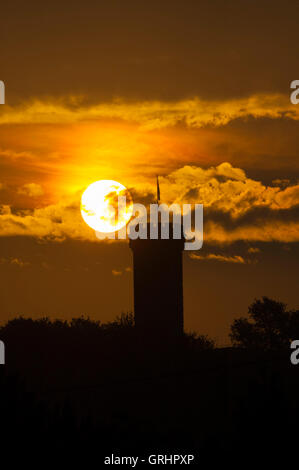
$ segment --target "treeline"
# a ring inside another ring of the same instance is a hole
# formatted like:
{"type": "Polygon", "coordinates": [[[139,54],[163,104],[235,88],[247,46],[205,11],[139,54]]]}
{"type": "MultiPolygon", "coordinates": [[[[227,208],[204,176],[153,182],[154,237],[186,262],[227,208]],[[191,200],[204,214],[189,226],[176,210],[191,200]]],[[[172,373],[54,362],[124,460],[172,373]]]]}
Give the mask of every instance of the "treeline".
{"type": "Polygon", "coordinates": [[[127,313],[106,324],[82,317],[66,321],[43,318],[36,320],[20,317],[8,322],[0,328],[0,337],[6,344],[6,365],[0,367],[0,406],[2,455],[9,450],[9,459],[17,453],[30,463],[36,455],[48,459],[63,454],[69,463],[81,457],[88,469],[93,456],[101,466],[103,458],[111,453],[123,455],[145,455],[149,453],[186,452],[197,454],[197,464],[212,463],[214,458],[243,459],[244,455],[259,458],[262,454],[269,460],[274,448],[286,452],[295,445],[296,430],[299,414],[298,399],[299,380],[296,367],[289,360],[289,343],[297,332],[298,311],[288,310],[285,304],[264,297],[253,302],[249,307],[248,315],[236,319],[231,326],[232,348],[217,349],[214,342],[205,336],[186,333],[177,343],[158,342],[156,338],[142,336],[135,330],[133,314],[127,313]]]}

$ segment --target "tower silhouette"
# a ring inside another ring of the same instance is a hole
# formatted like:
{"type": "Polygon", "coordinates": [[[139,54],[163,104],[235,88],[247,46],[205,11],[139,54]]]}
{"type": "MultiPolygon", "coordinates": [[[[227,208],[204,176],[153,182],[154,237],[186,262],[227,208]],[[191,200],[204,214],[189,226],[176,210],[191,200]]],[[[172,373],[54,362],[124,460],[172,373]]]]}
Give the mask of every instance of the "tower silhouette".
{"type": "MultiPolygon", "coordinates": [[[[142,239],[130,240],[130,247],[133,253],[134,297],[134,312],[136,329],[153,337],[170,338],[180,337],[183,333],[183,277],[182,254],[184,247],[184,239],[181,226],[180,225],[181,239],[175,239],[173,234],[175,233],[173,222],[170,223],[169,230],[169,239],[162,239],[162,229],[163,225],[159,221],[158,226],[158,239],[149,239],[150,231],[150,223],[147,223],[147,239],[142,239]]],[[[157,203],[159,202],[160,196],[159,185],[157,179],[157,203]]]]}

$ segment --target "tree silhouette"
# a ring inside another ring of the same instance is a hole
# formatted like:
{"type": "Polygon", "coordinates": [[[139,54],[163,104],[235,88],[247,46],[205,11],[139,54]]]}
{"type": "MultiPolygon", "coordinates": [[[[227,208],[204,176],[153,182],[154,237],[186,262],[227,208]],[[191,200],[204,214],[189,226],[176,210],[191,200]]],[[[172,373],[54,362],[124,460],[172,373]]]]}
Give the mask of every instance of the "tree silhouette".
{"type": "Polygon", "coordinates": [[[288,311],[285,304],[266,298],[255,300],[249,308],[249,317],[236,319],[231,328],[231,337],[235,345],[248,348],[242,351],[232,348],[217,348],[207,336],[186,332],[177,344],[158,344],[155,336],[151,343],[134,328],[134,319],[131,313],[123,313],[112,322],[102,323],[82,316],[68,321],[19,317],[0,327],[0,335],[7,349],[7,363],[0,368],[1,457],[6,450],[10,459],[15,455],[42,458],[53,456],[54,463],[66,461],[68,466],[81,460],[85,467],[96,459],[101,463],[106,456],[117,451],[121,455],[146,455],[153,452],[198,453],[202,462],[211,463],[212,456],[240,461],[240,457],[252,455],[256,458],[266,457],[268,462],[272,454],[277,458],[277,448],[286,454],[292,446],[296,449],[296,428],[299,416],[297,393],[299,382],[297,368],[292,366],[284,350],[272,353],[273,349],[287,347],[291,339],[299,338],[299,311],[288,311]],[[256,352],[252,347],[263,349],[256,352]]]}
{"type": "Polygon", "coordinates": [[[249,318],[241,317],[235,320],[231,327],[230,337],[234,346],[267,350],[275,350],[289,347],[290,342],[299,335],[299,311],[288,311],[286,304],[263,296],[261,300],[256,300],[249,306],[248,311],[249,318]]]}

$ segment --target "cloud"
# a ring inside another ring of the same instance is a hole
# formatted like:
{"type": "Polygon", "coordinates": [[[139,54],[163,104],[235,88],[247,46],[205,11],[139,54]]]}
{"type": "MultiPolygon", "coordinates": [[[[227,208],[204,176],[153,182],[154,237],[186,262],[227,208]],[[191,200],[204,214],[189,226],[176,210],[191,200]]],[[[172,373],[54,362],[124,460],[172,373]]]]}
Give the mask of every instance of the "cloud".
{"type": "Polygon", "coordinates": [[[10,257],[12,258],[1,258],[0,260],[0,264],[9,264],[17,266],[21,268],[26,267],[24,266],[29,266],[30,264],[29,262],[25,261],[20,258],[14,257],[10,257]]]}
{"type": "Polygon", "coordinates": [[[21,194],[31,197],[38,197],[43,195],[44,193],[43,189],[39,184],[33,183],[27,183],[29,184],[25,184],[20,188],[18,189],[18,193],[21,194]]]}
{"type": "Polygon", "coordinates": [[[0,206],[0,232],[1,236],[30,236],[42,239],[43,238],[57,241],[61,241],[67,238],[90,240],[95,240],[96,238],[93,230],[88,227],[82,220],[80,212],[80,198],[73,200],[65,200],[56,204],[49,205],[45,207],[31,210],[16,211],[8,205],[0,206]]]}
{"type": "Polygon", "coordinates": [[[290,180],[285,178],[286,179],[281,179],[277,178],[272,181],[272,184],[275,186],[286,187],[290,184],[290,180]]]}
{"type": "Polygon", "coordinates": [[[131,267],[127,267],[123,270],[119,269],[112,269],[112,272],[113,276],[120,276],[124,273],[130,273],[132,271],[131,267]]]}
{"type": "Polygon", "coordinates": [[[260,249],[256,247],[251,247],[249,248],[248,249],[248,253],[259,253],[260,251],[260,249]]]}
{"type": "Polygon", "coordinates": [[[11,264],[21,267],[23,267],[29,265],[29,263],[27,262],[25,262],[21,259],[17,258],[13,258],[12,260],[11,258],[11,264]]]}
{"type": "Polygon", "coordinates": [[[242,256],[236,255],[232,256],[228,256],[217,254],[200,255],[193,253],[192,253],[188,256],[192,259],[197,260],[213,260],[223,262],[231,263],[244,264],[247,262],[242,256]]]}
{"type": "Polygon", "coordinates": [[[272,221],[264,221],[257,224],[247,225],[230,229],[226,229],[220,224],[208,221],[204,226],[204,240],[214,244],[231,243],[241,240],[255,242],[261,241],[262,242],[275,242],[273,241],[289,243],[299,241],[299,222],[295,221],[294,222],[272,221]]]}
{"type": "Polygon", "coordinates": [[[114,269],[112,269],[112,272],[113,276],[121,276],[122,275],[122,271],[114,269]]]}
{"type": "MultiPolygon", "coordinates": [[[[299,241],[299,185],[283,188],[263,185],[260,181],[248,178],[244,170],[226,162],[214,167],[204,168],[196,166],[185,166],[174,171],[160,180],[162,202],[170,204],[175,203],[204,203],[204,242],[219,243],[232,243],[239,240],[244,240],[252,242],[261,241],[266,241],[292,242],[299,241]]],[[[18,210],[8,204],[0,206],[0,236],[30,236],[58,241],[68,238],[73,239],[89,240],[98,242],[94,232],[83,222],[80,212],[80,200],[81,192],[77,192],[68,197],[61,198],[59,202],[41,208],[18,210]]],[[[156,186],[147,184],[146,188],[141,184],[135,187],[133,196],[134,202],[149,203],[153,201],[156,186]]]]}
{"type": "Polygon", "coordinates": [[[196,166],[185,166],[169,174],[168,176],[160,178],[161,193],[168,203],[203,203],[206,209],[228,213],[234,218],[238,218],[251,211],[255,208],[268,208],[274,211],[286,209],[291,209],[299,204],[299,185],[290,186],[286,188],[282,189],[276,186],[266,186],[259,181],[247,177],[245,171],[239,168],[235,168],[229,162],[224,162],[215,167],[203,168],[196,166]]]}
{"type": "Polygon", "coordinates": [[[245,119],[249,117],[258,118],[284,119],[299,120],[299,109],[290,103],[289,96],[281,94],[256,94],[244,98],[224,100],[204,100],[197,97],[190,99],[178,101],[126,101],[121,99],[88,106],[82,104],[82,98],[74,96],[70,98],[44,101],[36,100],[14,107],[6,106],[0,118],[0,124],[12,124],[73,123],[81,121],[98,120],[122,120],[137,123],[145,129],[159,129],[183,124],[188,127],[197,128],[208,126],[223,126],[236,119],[245,119]]]}

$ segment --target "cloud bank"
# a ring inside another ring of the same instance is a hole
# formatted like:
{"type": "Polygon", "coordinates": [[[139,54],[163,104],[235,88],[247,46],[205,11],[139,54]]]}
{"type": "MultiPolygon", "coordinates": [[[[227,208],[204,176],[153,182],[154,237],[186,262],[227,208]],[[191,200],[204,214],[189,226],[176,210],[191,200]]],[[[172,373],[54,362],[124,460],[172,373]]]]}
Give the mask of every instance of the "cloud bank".
{"type": "MultiPolygon", "coordinates": [[[[239,240],[254,241],[268,241],[291,242],[299,241],[299,185],[285,187],[273,186],[265,186],[261,182],[247,177],[245,171],[226,162],[214,167],[204,168],[193,166],[185,166],[174,171],[161,179],[160,185],[163,202],[170,204],[175,203],[204,203],[204,241],[215,243],[231,243],[239,240]]],[[[0,217],[0,235],[5,236],[14,236],[18,235],[49,239],[59,241],[67,238],[98,241],[93,230],[86,226],[80,215],[80,192],[57,203],[30,210],[17,210],[9,205],[2,205],[0,217]]],[[[134,188],[134,202],[150,203],[154,202],[155,192],[155,185],[147,185],[146,189],[141,185],[134,188]]]]}
{"type": "Polygon", "coordinates": [[[204,100],[197,97],[178,101],[127,101],[118,99],[111,102],[88,105],[84,105],[82,98],[75,96],[47,101],[35,100],[13,107],[6,106],[0,117],[0,124],[41,124],[74,123],[82,121],[99,120],[120,120],[137,123],[144,129],[158,129],[182,125],[193,128],[199,128],[207,126],[223,126],[239,118],[245,119],[249,117],[258,118],[284,119],[299,120],[299,109],[290,103],[289,95],[277,94],[256,94],[247,97],[224,100],[204,100]]]}

